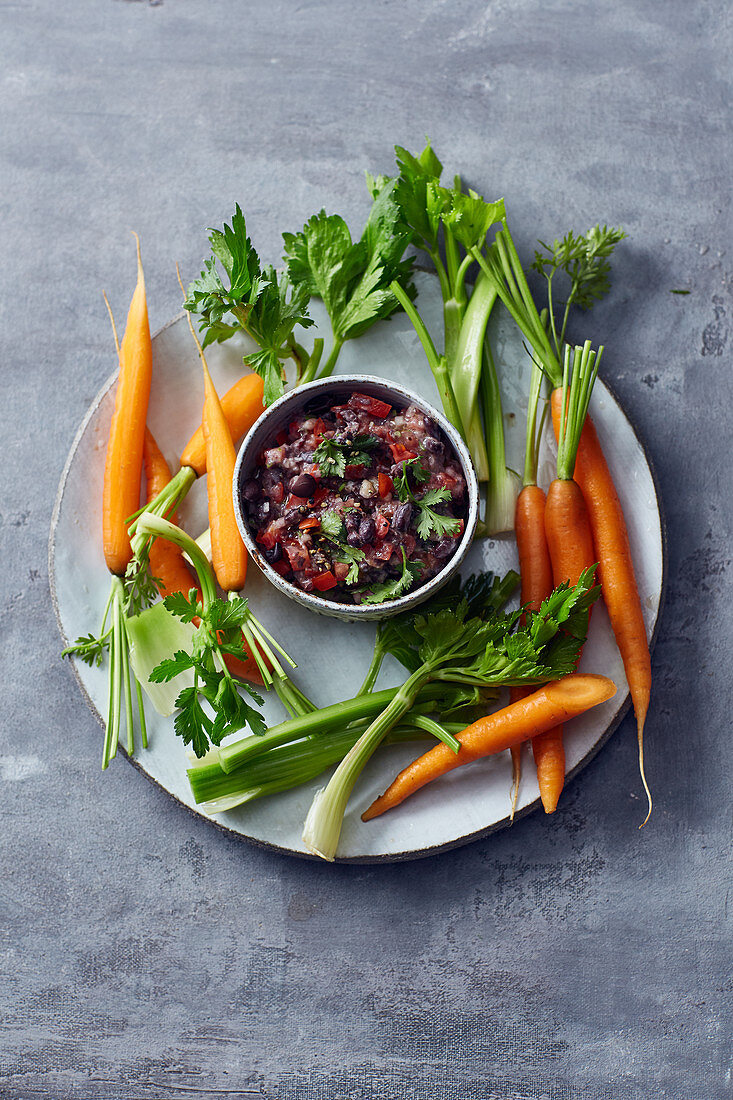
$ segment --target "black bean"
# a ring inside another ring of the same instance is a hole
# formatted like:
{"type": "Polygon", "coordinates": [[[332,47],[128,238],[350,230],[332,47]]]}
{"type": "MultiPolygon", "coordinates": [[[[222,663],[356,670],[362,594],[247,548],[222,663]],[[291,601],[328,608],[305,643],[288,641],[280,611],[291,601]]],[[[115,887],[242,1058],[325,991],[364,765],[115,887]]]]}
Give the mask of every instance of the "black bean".
{"type": "Polygon", "coordinates": [[[271,565],[281,560],[282,556],[282,549],[280,544],[276,543],[273,547],[264,551],[264,557],[271,565]]]}
{"type": "Polygon", "coordinates": [[[363,541],[358,531],[351,531],[347,537],[347,541],[350,546],[357,548],[361,547],[363,541]]]}
{"type": "Polygon", "coordinates": [[[403,532],[407,530],[410,524],[413,512],[413,506],[408,502],[399,505],[395,511],[392,524],[394,530],[403,532]]]}
{"type": "Polygon", "coordinates": [[[303,473],[294,479],[290,485],[290,490],[293,495],[303,498],[310,498],[316,489],[316,482],[314,477],[307,473],[303,473]]]}
{"type": "Polygon", "coordinates": [[[456,540],[451,538],[443,538],[435,547],[433,551],[435,557],[440,560],[443,560],[451,556],[457,545],[456,540]]]}
{"type": "Polygon", "coordinates": [[[347,531],[353,531],[358,529],[361,521],[361,513],[354,510],[350,510],[344,514],[344,520],[347,531]]]}
{"type": "Polygon", "coordinates": [[[282,484],[282,476],[278,471],[271,469],[264,472],[262,479],[262,489],[266,494],[276,487],[282,484]]]}
{"type": "Polygon", "coordinates": [[[440,454],[443,450],[443,446],[438,439],[436,439],[430,436],[426,436],[422,445],[424,452],[431,454],[440,454]]]}
{"type": "Polygon", "coordinates": [[[242,490],[242,495],[245,500],[254,502],[259,494],[260,488],[257,481],[252,478],[244,483],[242,490]]]}
{"type": "Polygon", "coordinates": [[[376,529],[374,521],[371,517],[365,517],[359,525],[358,534],[364,544],[372,541],[376,534],[376,529]]]}

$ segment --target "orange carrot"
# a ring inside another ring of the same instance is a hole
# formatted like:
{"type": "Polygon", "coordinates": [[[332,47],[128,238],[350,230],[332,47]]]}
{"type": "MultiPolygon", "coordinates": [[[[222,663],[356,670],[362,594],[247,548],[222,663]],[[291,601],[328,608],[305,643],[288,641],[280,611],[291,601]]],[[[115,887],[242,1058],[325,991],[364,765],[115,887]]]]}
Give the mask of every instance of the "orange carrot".
{"type": "MultiPolygon", "coordinates": [[[[263,380],[259,375],[252,373],[241,377],[221,398],[221,405],[229,427],[232,439],[236,442],[248,431],[264,411],[263,398],[263,380]]],[[[181,454],[180,462],[181,466],[190,466],[201,477],[206,471],[206,446],[203,431],[203,424],[197,428],[181,454]]]]}
{"type": "MultiPolygon", "coordinates": [[[[167,539],[155,538],[151,544],[149,552],[150,573],[159,582],[158,587],[163,598],[172,593],[181,592],[187,594],[193,588],[197,589],[200,597],[200,587],[193,574],[185,563],[181,547],[167,539]]],[[[144,463],[146,482],[147,502],[152,501],[171,479],[171,471],[150,430],[146,428],[144,443],[144,463]]],[[[177,523],[177,516],[173,513],[166,517],[173,523],[177,523]]]]}
{"type": "Polygon", "coordinates": [[[232,492],[233,476],[236,457],[231,434],[205,360],[202,354],[205,394],[202,419],[206,448],[209,523],[211,531],[212,563],[218,583],[224,591],[237,591],[244,587],[247,568],[247,554],[236,522],[232,492]]]}
{"type": "MultiPolygon", "coordinates": [[[[583,491],[599,563],[599,577],[612,628],[623,661],[637,720],[640,771],[651,809],[651,797],[644,773],[643,732],[651,688],[651,663],[643,614],[630,551],[626,525],[616,489],[591,419],[587,417],[580,439],[576,463],[575,478],[583,491]]],[[[562,405],[562,391],[554,390],[552,397],[553,424],[559,436],[562,405]]]]}
{"type": "Polygon", "coordinates": [[[552,566],[555,586],[568,581],[572,585],[576,584],[583,570],[592,566],[596,561],[587,510],[581,489],[573,479],[558,479],[553,480],[548,490],[545,512],[545,529],[552,566]]]}
{"type": "MultiPolygon", "coordinates": [[[[545,494],[537,485],[526,484],[519,495],[515,512],[515,529],[519,558],[521,582],[521,604],[536,612],[553,590],[553,572],[545,532],[545,494]]],[[[546,813],[553,813],[556,809],[565,780],[565,758],[562,726],[533,737],[532,746],[541,799],[546,813]]],[[[518,701],[532,692],[531,688],[514,687],[510,689],[511,702],[518,701]]],[[[515,777],[519,774],[521,746],[514,746],[511,751],[515,777]]]]}
{"type": "Polygon", "coordinates": [[[123,575],[133,555],[126,521],[138,510],[139,504],[145,426],[152,374],[152,349],[145,291],[145,284],[138,238],[137,243],[137,283],[129,309],[126,327],[119,353],[119,372],[105,465],[103,493],[103,550],[108,569],[114,574],[123,575]]]}
{"type": "Polygon", "coordinates": [[[457,737],[462,747],[457,753],[441,742],[403,770],[381,797],[377,798],[362,816],[362,820],[367,821],[400,804],[404,799],[430,782],[464,764],[502,751],[550,729],[611,698],[616,692],[615,684],[606,677],[574,673],[558,681],[545,685],[527,697],[472,724],[457,737]]]}
{"type": "MultiPolygon", "coordinates": [[[[187,594],[193,587],[201,597],[200,585],[186,564],[180,547],[169,539],[155,538],[151,544],[149,554],[151,575],[163,583],[159,585],[162,598],[177,591],[187,594]]],[[[169,483],[171,475],[168,464],[150,430],[146,428],[144,452],[147,498],[149,503],[169,483]]],[[[244,659],[228,654],[224,654],[224,660],[230,672],[239,678],[262,685],[263,678],[252,656],[246,639],[243,640],[247,655],[244,659]]],[[[173,513],[169,518],[172,523],[178,522],[173,513]]],[[[198,620],[193,621],[198,626],[198,620]]]]}

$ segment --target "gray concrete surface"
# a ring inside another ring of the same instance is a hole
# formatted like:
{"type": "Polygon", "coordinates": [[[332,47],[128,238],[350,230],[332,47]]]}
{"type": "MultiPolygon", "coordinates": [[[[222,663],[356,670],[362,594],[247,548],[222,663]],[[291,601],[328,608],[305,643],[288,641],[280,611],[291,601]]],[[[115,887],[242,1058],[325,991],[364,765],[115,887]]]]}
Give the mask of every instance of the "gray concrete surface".
{"type": "Polygon", "coordinates": [[[408,0],[404,2],[126,0],[10,0],[1,4],[0,181],[3,491],[0,507],[2,671],[2,822],[0,1096],[95,1100],[201,1097],[573,1100],[718,1100],[730,1093],[730,877],[731,422],[730,11],[724,0],[623,0],[610,6],[570,0],[408,0]],[[98,766],[99,731],[60,656],[46,570],[46,541],[57,482],[77,424],[112,365],[101,287],[121,313],[132,286],[130,227],[143,238],[152,323],[159,326],[180,308],[173,262],[191,272],[204,254],[204,226],[219,223],[239,200],[264,258],[279,259],[279,235],[325,204],[358,224],[368,209],[361,171],[390,169],[393,142],[417,147],[428,132],[445,162],[483,192],[507,196],[520,245],[601,219],[625,225],[632,238],[619,252],[613,292],[592,317],[591,333],[606,344],[605,375],[627,406],[657,468],[669,529],[669,591],[654,662],[655,688],[648,729],[648,769],[656,800],[654,819],[639,833],[642,806],[630,720],[567,791],[556,817],[523,819],[513,830],[431,860],[403,866],[325,867],[274,856],[228,838],[185,812],[122,760],[102,776],[98,766]]]}

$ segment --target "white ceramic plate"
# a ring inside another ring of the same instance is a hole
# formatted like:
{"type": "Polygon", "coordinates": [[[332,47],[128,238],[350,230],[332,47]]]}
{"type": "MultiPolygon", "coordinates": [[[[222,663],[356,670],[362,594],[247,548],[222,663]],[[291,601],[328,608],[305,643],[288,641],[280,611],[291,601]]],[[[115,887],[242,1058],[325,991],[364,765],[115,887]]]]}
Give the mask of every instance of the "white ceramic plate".
{"type": "MultiPolygon", "coordinates": [[[[338,859],[361,862],[415,858],[478,838],[509,822],[511,766],[508,752],[456,771],[419,793],[405,805],[369,823],[362,823],[359,815],[416,753],[414,744],[380,749],[362,775],[350,802],[341,837],[338,859]]],[[[50,576],[55,607],[64,643],[97,630],[110,585],[101,550],[101,506],[104,456],[114,396],[112,376],[93,403],[75,439],[59,486],[50,539],[50,576]]],[[[301,665],[293,677],[320,706],[351,696],[358,689],[371,656],[375,626],[340,622],[313,614],[276,592],[251,562],[246,591],[255,612],[301,665]]],[[[654,637],[664,580],[663,532],[653,477],[640,442],[616,401],[599,382],[590,407],[625,510],[649,639],[654,637]]],[[[154,376],[148,423],[174,470],[178,454],[201,418],[202,374],[185,319],[179,316],[154,337],[154,376]]],[[[421,348],[407,319],[402,313],[343,348],[339,362],[341,372],[373,374],[397,381],[439,406],[439,398],[421,348]]],[[[580,668],[609,676],[619,685],[615,698],[568,725],[565,737],[568,774],[574,773],[592,757],[619,722],[629,704],[626,680],[604,608],[597,604],[580,668]]],[[[320,781],[216,816],[217,824],[246,839],[293,854],[306,855],[301,839],[302,822],[320,781]]],[[[498,308],[490,325],[503,394],[509,464],[520,471],[523,463],[524,430],[529,363],[519,332],[498,308]]],[[[135,764],[165,790],[196,813],[187,781],[184,747],[174,734],[172,718],[162,719],[148,706],[150,749],[136,753],[135,764]]],[[[462,573],[490,569],[500,573],[518,564],[513,537],[475,541],[462,573]]],[[[210,348],[207,357],[220,394],[241,375],[242,342],[210,348]]],[[[98,721],[106,710],[106,670],[75,662],[75,675],[98,721]]],[[[441,302],[436,280],[421,272],[417,277],[420,310],[432,332],[441,332],[441,302]]],[[[196,484],[181,511],[181,523],[195,536],[207,527],[205,485],[196,484]]],[[[517,808],[520,814],[540,806],[531,755],[527,749],[517,808]]],[[[317,326],[301,337],[306,345],[320,332],[328,341],[329,327],[319,302],[312,305],[317,326]]],[[[552,477],[554,442],[550,437],[541,458],[540,481],[545,487],[552,477]]],[[[400,666],[385,663],[379,686],[400,683],[400,666]]],[[[285,717],[278,699],[267,698],[264,716],[273,723],[285,717]]]]}

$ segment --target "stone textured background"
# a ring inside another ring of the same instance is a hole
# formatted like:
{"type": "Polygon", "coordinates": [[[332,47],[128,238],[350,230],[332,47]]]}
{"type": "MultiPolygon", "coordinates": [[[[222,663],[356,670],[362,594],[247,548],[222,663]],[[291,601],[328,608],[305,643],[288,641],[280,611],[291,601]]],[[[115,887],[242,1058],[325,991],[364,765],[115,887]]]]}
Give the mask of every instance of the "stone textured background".
{"type": "Polygon", "coordinates": [[[2,673],[2,823],[0,1096],[92,1100],[170,1100],[188,1097],[576,1100],[719,1100],[730,1092],[730,548],[731,542],[730,9],[725,0],[620,0],[611,6],[571,0],[252,0],[63,0],[1,2],[0,182],[3,492],[0,510],[2,673]],[[101,287],[122,314],[134,279],[130,227],[143,239],[152,323],[157,327],[180,309],[173,262],[192,272],[205,253],[204,226],[221,223],[238,199],[265,260],[278,261],[280,230],[296,228],[322,204],[359,226],[368,208],[362,169],[390,170],[392,143],[417,147],[428,132],[445,163],[484,193],[506,195],[519,245],[602,220],[625,225],[632,239],[619,250],[612,293],[591,318],[591,333],[606,343],[605,376],[627,406],[657,469],[669,528],[669,596],[654,659],[655,691],[648,727],[648,772],[657,803],[645,832],[630,720],[566,793],[555,818],[531,817],[484,842],[422,862],[400,866],[328,867],[277,857],[228,838],[176,805],[121,759],[103,776],[97,767],[100,734],[59,651],[46,570],[46,541],[58,478],[77,425],[113,364],[101,287]]]}

